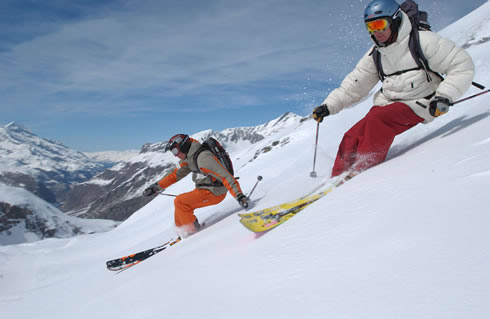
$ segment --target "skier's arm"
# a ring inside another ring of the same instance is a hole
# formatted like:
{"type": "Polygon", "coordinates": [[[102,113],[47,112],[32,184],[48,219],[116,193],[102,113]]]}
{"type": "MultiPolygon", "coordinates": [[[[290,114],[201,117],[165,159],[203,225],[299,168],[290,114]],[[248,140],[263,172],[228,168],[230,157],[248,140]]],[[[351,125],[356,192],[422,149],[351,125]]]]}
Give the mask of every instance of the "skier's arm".
{"type": "Polygon", "coordinates": [[[159,186],[163,189],[164,189],[170,186],[178,181],[188,175],[191,171],[188,167],[187,162],[182,161],[179,163],[179,167],[175,169],[162,178],[158,183],[159,186]]]}
{"type": "Polygon", "coordinates": [[[371,49],[363,56],[352,72],[348,74],[342,82],[339,88],[332,91],[327,97],[322,104],[326,104],[328,106],[329,114],[336,114],[344,108],[358,102],[363,98],[367,96],[370,91],[379,81],[378,74],[372,56],[370,55],[371,49]]]}
{"type": "Polygon", "coordinates": [[[470,87],[474,76],[474,65],[471,56],[462,48],[458,46],[452,41],[432,32],[420,32],[421,47],[430,67],[433,71],[441,73],[445,75],[445,79],[441,82],[436,91],[435,96],[440,96],[448,98],[452,103],[460,98],[470,87]]]}

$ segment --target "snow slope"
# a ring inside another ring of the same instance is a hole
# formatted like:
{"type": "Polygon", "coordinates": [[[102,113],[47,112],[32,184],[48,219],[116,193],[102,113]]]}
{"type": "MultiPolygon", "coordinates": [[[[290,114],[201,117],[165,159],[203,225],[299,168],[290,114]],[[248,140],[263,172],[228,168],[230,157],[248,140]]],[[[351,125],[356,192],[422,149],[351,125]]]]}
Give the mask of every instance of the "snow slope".
{"type": "MultiPolygon", "coordinates": [[[[490,197],[488,192],[490,188],[490,94],[457,105],[446,115],[427,125],[420,125],[397,138],[386,162],[363,173],[309,207],[286,223],[260,237],[249,232],[238,223],[238,206],[229,195],[219,206],[197,210],[198,218],[213,225],[173,247],[124,272],[117,274],[105,270],[105,261],[159,244],[173,235],[172,198],[160,196],[133,215],[113,231],[67,239],[51,239],[31,244],[0,247],[0,307],[3,318],[192,318],[458,318],[486,319],[490,317],[490,197]]],[[[320,185],[329,174],[337,146],[344,131],[365,114],[370,108],[369,99],[354,108],[328,118],[321,125],[317,180],[310,177],[316,123],[310,120],[280,138],[289,142],[240,168],[238,173],[243,189],[251,189],[258,174],[265,177],[253,195],[258,209],[297,197],[320,185]]],[[[488,58],[490,2],[441,32],[468,47],[477,67],[475,81],[490,85],[488,58]],[[453,30],[468,30],[464,36],[453,30]]],[[[191,182],[187,180],[168,189],[169,194],[191,190],[191,182]]],[[[473,87],[467,94],[479,92],[473,87]]]]}

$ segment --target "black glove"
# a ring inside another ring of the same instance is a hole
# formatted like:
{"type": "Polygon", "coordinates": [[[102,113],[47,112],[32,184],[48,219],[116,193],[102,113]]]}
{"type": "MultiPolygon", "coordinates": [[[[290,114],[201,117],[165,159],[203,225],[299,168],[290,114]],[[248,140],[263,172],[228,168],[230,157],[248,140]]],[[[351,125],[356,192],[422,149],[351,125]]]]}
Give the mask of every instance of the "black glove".
{"type": "Polygon", "coordinates": [[[247,209],[249,207],[250,201],[248,197],[242,194],[238,194],[237,199],[238,203],[244,208],[247,209]]]}
{"type": "Polygon", "coordinates": [[[322,104],[322,105],[315,107],[313,111],[313,119],[315,119],[318,123],[322,122],[324,117],[328,116],[330,113],[326,104],[322,104]]]}
{"type": "Polygon", "coordinates": [[[159,192],[165,190],[161,187],[160,187],[158,183],[156,183],[152,185],[144,190],[143,194],[146,196],[151,196],[159,192]]]}
{"type": "Polygon", "coordinates": [[[451,105],[452,104],[449,99],[439,96],[437,96],[430,102],[429,107],[429,112],[432,116],[437,117],[444,114],[448,112],[450,104],[451,105]]]}

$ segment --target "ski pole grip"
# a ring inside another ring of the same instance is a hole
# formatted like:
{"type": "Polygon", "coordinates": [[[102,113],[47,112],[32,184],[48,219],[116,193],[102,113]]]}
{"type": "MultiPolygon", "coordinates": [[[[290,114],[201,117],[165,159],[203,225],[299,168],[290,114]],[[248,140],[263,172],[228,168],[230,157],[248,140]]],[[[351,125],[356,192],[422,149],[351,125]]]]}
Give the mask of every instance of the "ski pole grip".
{"type": "Polygon", "coordinates": [[[486,87],[478,83],[474,82],[472,82],[472,85],[482,90],[486,89],[484,88],[486,87]]]}

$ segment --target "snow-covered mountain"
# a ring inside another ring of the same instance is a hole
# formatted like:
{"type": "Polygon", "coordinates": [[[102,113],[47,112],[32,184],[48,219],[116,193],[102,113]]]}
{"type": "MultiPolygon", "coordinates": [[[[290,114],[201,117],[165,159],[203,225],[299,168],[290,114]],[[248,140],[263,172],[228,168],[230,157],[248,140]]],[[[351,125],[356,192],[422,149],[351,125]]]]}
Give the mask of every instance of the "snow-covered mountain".
{"type": "MultiPolygon", "coordinates": [[[[175,157],[168,153],[163,152],[166,141],[158,143],[144,145],[138,155],[125,162],[119,163],[88,181],[74,186],[63,209],[70,214],[88,218],[101,218],[121,221],[126,219],[134,212],[148,203],[149,199],[141,196],[143,189],[163,177],[167,171],[174,168],[177,161],[175,157]]],[[[207,130],[191,135],[196,139],[202,141],[212,136],[218,139],[230,153],[237,154],[234,163],[235,168],[243,167],[263,154],[287,144],[290,138],[282,138],[298,127],[305,119],[293,113],[285,113],[280,117],[265,124],[254,127],[231,128],[218,132],[207,130]]]]}
{"type": "Polygon", "coordinates": [[[62,212],[57,208],[24,189],[8,186],[0,183],[0,245],[9,245],[35,241],[46,238],[66,238],[84,234],[107,231],[117,226],[116,222],[104,220],[88,220],[69,216],[62,212]]]}
{"type": "Polygon", "coordinates": [[[70,185],[85,181],[103,170],[105,166],[89,158],[82,153],[71,149],[62,144],[39,137],[15,122],[12,122],[0,128],[0,181],[8,185],[25,188],[46,201],[59,204],[64,201],[70,185]]]}
{"type": "MultiPolygon", "coordinates": [[[[364,172],[308,207],[284,224],[265,234],[253,235],[239,223],[237,202],[229,196],[219,205],[196,210],[198,219],[209,223],[207,228],[128,270],[116,275],[105,270],[105,261],[161,244],[174,235],[172,198],[160,196],[138,211],[112,231],[68,239],[51,239],[29,244],[0,247],[0,303],[2,318],[10,319],[39,317],[57,319],[80,319],[105,317],[124,318],[330,318],[424,319],[443,318],[488,319],[490,312],[490,195],[490,93],[454,106],[447,114],[426,125],[419,125],[397,137],[385,162],[364,172]]],[[[322,185],[328,178],[339,142],[344,132],[371,108],[370,98],[352,108],[325,119],[320,127],[316,179],[309,177],[313,157],[316,123],[308,118],[289,132],[258,141],[268,151],[255,153],[252,144],[247,152],[238,148],[230,155],[241,163],[237,169],[242,187],[248,190],[255,184],[257,174],[265,177],[252,196],[257,210],[297,198],[322,185]]],[[[476,65],[475,82],[490,85],[490,2],[440,32],[467,47],[476,65]]],[[[192,183],[187,178],[169,188],[167,192],[180,193],[192,189],[192,183]]],[[[480,92],[475,88],[471,88],[466,95],[480,92]]]]}
{"type": "Polygon", "coordinates": [[[139,154],[139,150],[126,150],[124,151],[112,151],[90,152],[83,152],[86,156],[100,163],[102,163],[108,168],[120,162],[126,162],[130,160],[139,154]]]}

